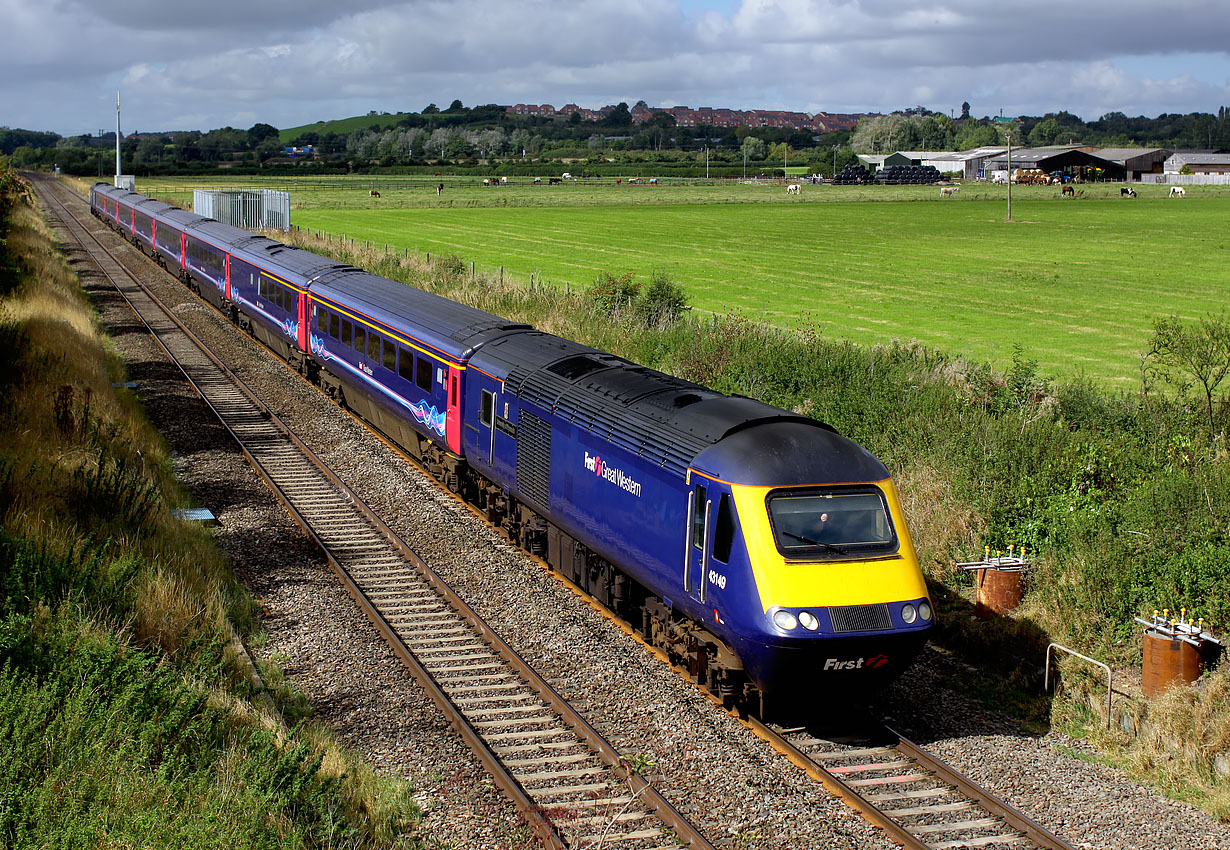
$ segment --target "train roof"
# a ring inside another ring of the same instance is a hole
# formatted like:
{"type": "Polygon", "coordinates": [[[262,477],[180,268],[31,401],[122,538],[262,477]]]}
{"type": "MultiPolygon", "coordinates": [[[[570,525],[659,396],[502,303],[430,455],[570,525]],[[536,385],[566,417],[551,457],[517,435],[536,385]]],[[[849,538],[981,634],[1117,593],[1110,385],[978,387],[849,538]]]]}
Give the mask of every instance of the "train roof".
{"type": "Polygon", "coordinates": [[[337,266],[320,275],[309,287],[313,299],[358,312],[390,328],[410,335],[440,352],[458,360],[467,360],[478,346],[512,332],[528,330],[528,325],[517,323],[458,302],[348,266],[337,266]]]}
{"type": "Polygon", "coordinates": [[[635,364],[619,357],[549,334],[536,331],[507,336],[484,345],[474,356],[470,363],[504,382],[504,390],[533,403],[683,477],[689,467],[739,483],[767,480],[774,484],[797,484],[800,472],[811,473],[819,470],[799,469],[799,456],[777,463],[771,461],[760,474],[747,470],[748,463],[761,463],[748,450],[757,440],[741,440],[729,451],[712,451],[735,435],[768,424],[790,424],[789,439],[806,442],[806,434],[824,441],[822,445],[813,443],[813,450],[860,448],[817,421],[746,397],[725,395],[692,382],[635,364]]]}

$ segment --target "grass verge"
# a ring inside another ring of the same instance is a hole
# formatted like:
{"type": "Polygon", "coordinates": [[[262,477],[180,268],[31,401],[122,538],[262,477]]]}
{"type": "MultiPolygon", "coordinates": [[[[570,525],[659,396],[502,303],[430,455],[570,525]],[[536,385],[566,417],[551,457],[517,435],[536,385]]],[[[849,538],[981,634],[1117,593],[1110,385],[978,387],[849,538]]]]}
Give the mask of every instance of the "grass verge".
{"type": "Polygon", "coordinates": [[[281,716],[296,711],[290,700],[276,706],[280,716],[265,714],[252,702],[253,686],[230,647],[233,624],[250,639],[256,630],[253,602],[236,582],[206,531],[175,520],[170,509],[189,502],[174,480],[166,448],[132,396],[112,387],[124,378],[124,365],[97,325],[90,307],[19,180],[0,168],[0,390],[7,402],[0,411],[0,737],[0,846],[346,847],[413,846],[418,813],[408,785],[380,777],[310,722],[285,730],[281,716]]]}

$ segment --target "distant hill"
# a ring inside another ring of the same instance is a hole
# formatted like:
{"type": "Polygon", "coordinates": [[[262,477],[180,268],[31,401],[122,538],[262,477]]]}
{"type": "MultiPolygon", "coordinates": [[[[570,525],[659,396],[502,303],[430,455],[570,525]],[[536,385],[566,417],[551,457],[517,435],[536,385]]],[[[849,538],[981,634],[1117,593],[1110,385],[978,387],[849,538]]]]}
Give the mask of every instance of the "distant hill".
{"type": "Polygon", "coordinates": [[[387,127],[395,124],[409,113],[380,113],[335,120],[320,121],[310,124],[279,130],[279,139],[284,143],[289,142],[306,132],[314,132],[318,134],[332,133],[341,135],[377,126],[387,127]]]}

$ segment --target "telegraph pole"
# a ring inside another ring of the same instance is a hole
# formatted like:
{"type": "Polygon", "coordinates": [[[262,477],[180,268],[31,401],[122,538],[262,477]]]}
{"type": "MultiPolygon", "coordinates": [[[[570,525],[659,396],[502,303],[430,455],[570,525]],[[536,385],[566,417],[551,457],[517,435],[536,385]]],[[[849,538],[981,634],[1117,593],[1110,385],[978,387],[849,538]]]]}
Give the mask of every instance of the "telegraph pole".
{"type": "Polygon", "coordinates": [[[116,100],[117,121],[116,124],[116,160],[114,185],[119,188],[122,170],[121,161],[121,145],[120,104],[120,93],[117,89],[116,100]]]}

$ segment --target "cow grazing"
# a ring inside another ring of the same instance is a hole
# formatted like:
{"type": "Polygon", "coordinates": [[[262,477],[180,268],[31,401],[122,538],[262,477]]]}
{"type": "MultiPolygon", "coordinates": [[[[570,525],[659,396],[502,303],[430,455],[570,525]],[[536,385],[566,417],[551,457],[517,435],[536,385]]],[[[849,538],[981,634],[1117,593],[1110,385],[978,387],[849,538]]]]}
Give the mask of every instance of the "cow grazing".
{"type": "Polygon", "coordinates": [[[370,197],[377,198],[381,198],[380,192],[374,188],[372,188],[369,193],[370,197]]]}
{"type": "Polygon", "coordinates": [[[1171,186],[1169,192],[1169,197],[1178,197],[1180,198],[1185,197],[1186,192],[1184,188],[1179,186],[1171,186]]]}
{"type": "Polygon", "coordinates": [[[941,197],[944,196],[953,196],[959,191],[960,187],[956,186],[952,186],[950,187],[941,187],[940,192],[941,197]]]}
{"type": "Polygon", "coordinates": [[[786,186],[787,194],[800,195],[800,184],[790,184],[786,186]]]}
{"type": "Polygon", "coordinates": [[[1136,192],[1134,188],[1126,187],[1121,187],[1120,193],[1122,197],[1133,197],[1133,198],[1137,196],[1136,192]]]}
{"type": "Polygon", "coordinates": [[[548,182],[549,185],[556,185],[562,183],[562,179],[555,177],[549,177],[548,182]]]}
{"type": "Polygon", "coordinates": [[[441,196],[444,189],[444,183],[439,183],[436,187],[437,195],[441,196]]]}
{"type": "Polygon", "coordinates": [[[1061,190],[1061,195],[1075,197],[1075,192],[1074,188],[1070,185],[1064,185],[1061,190]]]}

